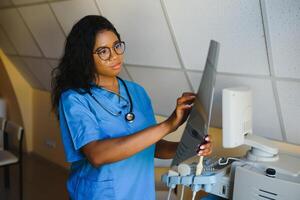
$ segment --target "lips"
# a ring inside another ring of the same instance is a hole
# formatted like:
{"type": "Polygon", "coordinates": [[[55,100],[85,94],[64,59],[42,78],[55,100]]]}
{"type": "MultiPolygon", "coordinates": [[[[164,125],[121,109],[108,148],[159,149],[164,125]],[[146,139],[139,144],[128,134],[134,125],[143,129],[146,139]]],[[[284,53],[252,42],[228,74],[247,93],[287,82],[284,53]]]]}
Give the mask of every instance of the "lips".
{"type": "Polygon", "coordinates": [[[117,64],[111,66],[112,69],[116,70],[121,68],[121,63],[117,63],[117,64]]]}

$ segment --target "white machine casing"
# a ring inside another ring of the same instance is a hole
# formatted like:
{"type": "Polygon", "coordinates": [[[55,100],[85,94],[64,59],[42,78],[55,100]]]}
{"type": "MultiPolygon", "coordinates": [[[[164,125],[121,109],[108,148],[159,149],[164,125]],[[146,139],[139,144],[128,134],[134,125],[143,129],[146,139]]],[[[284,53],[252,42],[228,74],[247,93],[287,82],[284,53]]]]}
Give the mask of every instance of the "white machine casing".
{"type": "Polygon", "coordinates": [[[300,147],[295,145],[277,141],[273,141],[255,134],[252,130],[252,93],[250,88],[244,87],[237,87],[223,89],[222,109],[223,125],[223,146],[226,148],[233,148],[242,145],[246,145],[252,148],[242,157],[231,157],[216,159],[213,157],[205,159],[203,172],[200,176],[195,173],[195,167],[197,163],[181,163],[178,167],[177,171],[173,172],[172,170],[162,176],[162,181],[170,188],[174,188],[178,185],[182,185],[190,188],[194,194],[200,190],[204,190],[214,196],[214,200],[222,198],[236,200],[300,200],[300,147]]]}
{"type": "Polygon", "coordinates": [[[233,148],[244,144],[244,135],[248,134],[252,134],[252,94],[251,90],[247,87],[237,87],[233,88],[229,88],[223,89],[222,98],[222,117],[223,123],[222,121],[223,129],[223,147],[228,148],[233,148]]]}

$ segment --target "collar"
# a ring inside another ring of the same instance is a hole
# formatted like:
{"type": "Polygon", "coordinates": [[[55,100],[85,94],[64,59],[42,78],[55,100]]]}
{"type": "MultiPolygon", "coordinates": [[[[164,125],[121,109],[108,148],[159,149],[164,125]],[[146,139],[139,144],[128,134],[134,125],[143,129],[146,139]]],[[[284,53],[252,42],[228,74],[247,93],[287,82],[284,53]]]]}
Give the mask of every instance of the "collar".
{"type": "Polygon", "coordinates": [[[125,109],[125,108],[130,106],[128,95],[126,92],[125,86],[124,86],[122,82],[118,77],[119,91],[119,95],[115,93],[97,85],[96,83],[92,82],[90,83],[92,87],[91,86],[91,91],[95,97],[95,98],[99,99],[99,101],[103,102],[103,104],[107,106],[111,106],[115,108],[116,109],[125,109]],[[120,95],[121,97],[121,98],[119,97],[120,95]]]}

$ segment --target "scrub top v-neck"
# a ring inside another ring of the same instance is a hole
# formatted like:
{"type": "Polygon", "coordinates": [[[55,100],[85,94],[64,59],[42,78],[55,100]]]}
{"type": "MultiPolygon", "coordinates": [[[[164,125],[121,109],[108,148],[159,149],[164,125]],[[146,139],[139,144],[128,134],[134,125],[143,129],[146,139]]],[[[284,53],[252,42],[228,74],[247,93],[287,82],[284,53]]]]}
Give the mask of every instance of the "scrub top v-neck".
{"type": "Polygon", "coordinates": [[[156,123],[150,99],[144,89],[136,83],[129,81],[124,81],[131,96],[133,104],[133,112],[136,116],[133,123],[127,122],[124,117],[130,110],[129,99],[124,86],[118,79],[120,95],[126,99],[120,98],[117,95],[98,87],[92,87],[92,92],[94,97],[111,111],[115,113],[122,113],[118,116],[114,116],[97,103],[90,94],[79,92],[75,90],[66,90],[61,96],[59,108],[60,124],[62,139],[64,146],[67,161],[71,163],[71,172],[67,184],[67,188],[71,198],[75,200],[129,200],[155,200],[154,181],[154,156],[155,144],[126,159],[116,162],[102,165],[96,168],[92,166],[81,151],[80,148],[92,141],[121,137],[133,134],[146,128],[155,125],[156,123]]]}

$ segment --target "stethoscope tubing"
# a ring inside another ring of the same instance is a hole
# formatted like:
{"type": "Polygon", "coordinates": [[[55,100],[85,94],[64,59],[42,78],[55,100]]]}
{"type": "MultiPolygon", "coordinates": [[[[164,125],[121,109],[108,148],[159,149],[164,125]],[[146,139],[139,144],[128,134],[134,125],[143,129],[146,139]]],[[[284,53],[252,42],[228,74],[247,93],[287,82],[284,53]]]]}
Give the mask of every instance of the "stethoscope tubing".
{"type": "Polygon", "coordinates": [[[124,85],[126,92],[126,93],[129,98],[130,107],[130,111],[128,112],[132,113],[133,111],[133,104],[132,99],[127,86],[124,80],[118,77],[117,77],[122,83],[124,85]]]}
{"type": "MultiPolygon", "coordinates": [[[[124,80],[119,77],[117,77],[122,83],[124,85],[126,93],[129,99],[130,108],[128,113],[126,114],[125,115],[125,119],[129,122],[133,122],[135,116],[133,112],[133,104],[131,96],[127,86],[124,80]]],[[[106,111],[112,115],[115,116],[120,116],[121,114],[121,112],[115,113],[110,110],[97,100],[97,99],[90,90],[89,93],[89,94],[97,103],[99,105],[106,111]]],[[[117,95],[117,94],[111,91],[107,90],[108,91],[112,93],[117,95]]]]}

